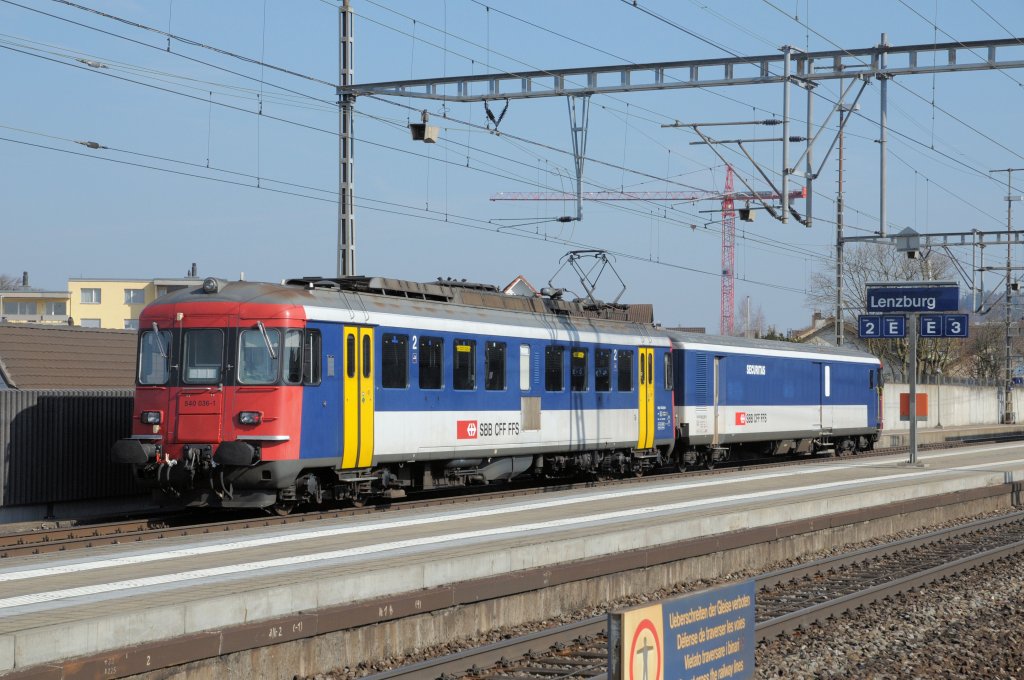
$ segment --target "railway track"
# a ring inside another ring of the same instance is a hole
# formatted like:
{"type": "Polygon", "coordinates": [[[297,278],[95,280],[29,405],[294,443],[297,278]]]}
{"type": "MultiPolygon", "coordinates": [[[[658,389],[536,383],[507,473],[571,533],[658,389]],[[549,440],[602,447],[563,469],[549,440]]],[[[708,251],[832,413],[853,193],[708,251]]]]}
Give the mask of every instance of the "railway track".
{"type": "MultiPolygon", "coordinates": [[[[689,476],[715,475],[738,470],[769,468],[886,456],[906,451],[908,447],[893,447],[850,456],[802,458],[768,462],[746,461],[721,466],[716,469],[658,474],[650,477],[551,484],[518,485],[484,493],[461,489],[454,495],[412,498],[398,502],[390,502],[359,508],[347,508],[300,513],[281,517],[254,513],[239,519],[197,521],[195,513],[179,513],[158,518],[95,523],[59,528],[46,528],[0,534],[0,558],[61,552],[100,546],[143,542],[178,537],[183,537],[312,522],[356,515],[375,514],[398,510],[409,510],[448,504],[491,500],[563,490],[646,483],[652,478],[662,481],[689,476]]],[[[941,444],[921,445],[920,450],[966,446],[964,442],[946,442],[941,444]]],[[[985,442],[969,442],[976,445],[985,442]]]]}
{"type": "MultiPolygon", "coordinates": [[[[1024,553],[1024,511],[1004,516],[982,520],[769,573],[755,579],[757,586],[755,638],[760,642],[990,563],[1024,553]]],[[[367,680],[506,680],[526,678],[591,678],[602,680],[607,677],[606,614],[570,624],[368,676],[367,680]]]]}

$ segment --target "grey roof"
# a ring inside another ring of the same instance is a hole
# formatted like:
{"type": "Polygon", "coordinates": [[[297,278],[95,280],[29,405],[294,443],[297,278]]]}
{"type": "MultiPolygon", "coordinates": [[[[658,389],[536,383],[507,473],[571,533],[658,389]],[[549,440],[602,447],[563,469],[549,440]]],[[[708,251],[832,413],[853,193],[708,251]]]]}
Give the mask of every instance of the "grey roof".
{"type": "Polygon", "coordinates": [[[127,331],[20,323],[0,323],[0,381],[16,389],[121,388],[133,388],[135,383],[136,331],[127,331]]]}
{"type": "Polygon", "coordinates": [[[861,350],[842,347],[815,345],[800,343],[761,339],[750,339],[739,337],[708,335],[671,330],[667,330],[667,334],[675,342],[702,344],[714,344],[731,347],[768,349],[819,354],[829,354],[839,356],[871,357],[872,355],[861,350]]]}

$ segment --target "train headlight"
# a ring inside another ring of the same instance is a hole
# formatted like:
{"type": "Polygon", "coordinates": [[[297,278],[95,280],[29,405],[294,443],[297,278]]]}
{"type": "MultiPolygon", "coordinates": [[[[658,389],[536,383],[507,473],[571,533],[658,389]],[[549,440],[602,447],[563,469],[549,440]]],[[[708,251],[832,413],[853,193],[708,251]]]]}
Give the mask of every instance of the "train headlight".
{"type": "Polygon", "coordinates": [[[244,411],[239,413],[239,423],[245,425],[254,425],[262,422],[262,413],[258,411],[244,411]]]}
{"type": "Polygon", "coordinates": [[[160,411],[143,411],[141,415],[141,421],[145,424],[156,425],[162,423],[162,415],[160,411]]]}

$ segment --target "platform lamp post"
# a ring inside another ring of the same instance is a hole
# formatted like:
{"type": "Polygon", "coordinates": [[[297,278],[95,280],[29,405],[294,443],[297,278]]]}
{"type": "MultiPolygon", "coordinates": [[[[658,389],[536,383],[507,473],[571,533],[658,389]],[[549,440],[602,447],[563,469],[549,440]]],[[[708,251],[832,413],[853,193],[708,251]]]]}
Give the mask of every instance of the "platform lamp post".
{"type": "Polygon", "coordinates": [[[941,368],[936,368],[935,372],[936,376],[937,404],[937,421],[936,428],[941,429],[943,426],[941,422],[942,407],[941,396],[942,374],[941,368]]]}

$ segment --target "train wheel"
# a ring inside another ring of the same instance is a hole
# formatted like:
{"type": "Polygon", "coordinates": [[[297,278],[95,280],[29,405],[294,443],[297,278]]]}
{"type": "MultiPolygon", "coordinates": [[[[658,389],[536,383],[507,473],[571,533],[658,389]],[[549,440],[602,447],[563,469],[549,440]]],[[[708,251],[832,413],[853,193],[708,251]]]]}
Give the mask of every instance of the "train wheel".
{"type": "Polygon", "coordinates": [[[289,502],[279,502],[270,507],[277,516],[286,516],[292,513],[296,506],[296,502],[293,501],[289,502]]]}
{"type": "Polygon", "coordinates": [[[715,463],[712,452],[709,452],[704,455],[703,460],[703,467],[707,470],[713,470],[715,466],[715,463]]]}

